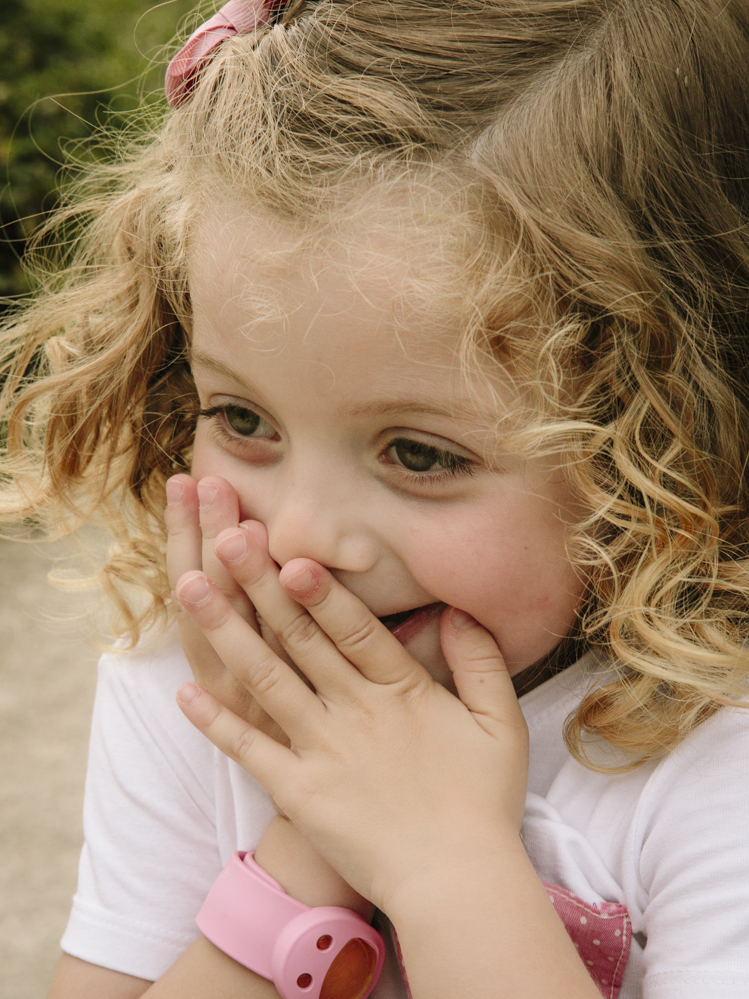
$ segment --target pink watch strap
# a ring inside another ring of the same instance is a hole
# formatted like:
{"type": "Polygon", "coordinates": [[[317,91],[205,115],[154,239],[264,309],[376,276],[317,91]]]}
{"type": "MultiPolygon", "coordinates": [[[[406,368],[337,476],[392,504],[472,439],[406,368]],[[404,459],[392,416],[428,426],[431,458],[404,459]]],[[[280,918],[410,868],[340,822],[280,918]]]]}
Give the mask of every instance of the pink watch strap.
{"type": "Polygon", "coordinates": [[[235,852],[211,889],[196,919],[197,926],[208,940],[239,963],[265,978],[272,980],[283,999],[318,999],[326,975],[336,957],[351,940],[359,940],[371,950],[370,969],[361,983],[353,983],[351,999],[366,999],[376,984],[384,961],[384,944],[381,935],[356,913],[340,907],[309,907],[288,895],[276,881],[256,864],[252,854],[235,852]]]}

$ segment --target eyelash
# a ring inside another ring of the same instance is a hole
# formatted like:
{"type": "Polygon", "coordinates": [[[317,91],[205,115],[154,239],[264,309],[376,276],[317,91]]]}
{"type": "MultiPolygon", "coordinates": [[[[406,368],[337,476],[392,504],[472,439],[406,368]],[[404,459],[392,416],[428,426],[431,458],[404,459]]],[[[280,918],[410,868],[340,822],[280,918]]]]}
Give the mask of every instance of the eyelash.
{"type": "Polygon", "coordinates": [[[407,468],[402,464],[393,463],[407,474],[409,480],[418,483],[437,483],[449,478],[453,478],[463,475],[475,475],[475,466],[470,459],[411,438],[398,437],[391,440],[381,453],[385,455],[399,444],[405,444],[410,446],[411,450],[435,456],[433,460],[443,462],[442,466],[438,472],[426,471],[419,473],[407,468]]]}
{"type": "Polygon", "coordinates": [[[257,418],[260,422],[268,424],[265,420],[249,408],[234,404],[225,404],[220,406],[216,406],[205,409],[200,409],[197,414],[198,418],[210,419],[213,423],[213,428],[215,432],[219,433],[223,441],[235,443],[255,439],[263,440],[269,438],[254,438],[249,435],[243,435],[236,431],[232,432],[227,414],[231,410],[242,412],[257,418]]]}
{"type": "MultiPolygon", "coordinates": [[[[435,455],[433,460],[444,463],[438,472],[426,471],[419,473],[396,461],[390,461],[391,466],[402,469],[408,481],[420,484],[436,484],[447,479],[465,475],[474,475],[476,470],[471,459],[414,439],[403,437],[397,437],[390,440],[380,453],[380,460],[400,444],[409,445],[412,451],[435,455]]],[[[213,423],[213,429],[223,444],[235,445],[254,438],[229,431],[226,425],[228,410],[240,410],[255,415],[249,408],[228,404],[198,410],[198,418],[210,419],[213,423]]]]}

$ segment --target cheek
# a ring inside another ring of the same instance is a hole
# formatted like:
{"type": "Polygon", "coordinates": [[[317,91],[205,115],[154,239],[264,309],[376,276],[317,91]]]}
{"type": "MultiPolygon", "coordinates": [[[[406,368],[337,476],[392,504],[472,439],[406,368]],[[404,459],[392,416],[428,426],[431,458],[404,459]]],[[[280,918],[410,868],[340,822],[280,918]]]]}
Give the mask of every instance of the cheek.
{"type": "Polygon", "coordinates": [[[584,588],[584,580],[565,555],[562,524],[548,516],[548,504],[535,508],[532,499],[525,509],[517,508],[508,516],[489,510],[482,514],[433,525],[413,543],[411,565],[414,576],[425,589],[439,599],[468,611],[495,636],[511,671],[516,672],[547,654],[571,628],[584,588]]]}
{"type": "Polygon", "coordinates": [[[242,464],[226,452],[214,438],[211,432],[210,426],[207,421],[201,421],[196,430],[191,467],[191,473],[195,479],[199,479],[209,475],[222,477],[232,484],[239,493],[246,475],[241,474],[244,470],[242,464]]]}
{"type": "Polygon", "coordinates": [[[232,486],[239,499],[240,516],[242,520],[252,519],[267,524],[268,516],[275,506],[276,495],[267,469],[259,469],[230,455],[214,440],[209,428],[202,422],[196,430],[191,467],[191,475],[198,481],[207,476],[217,476],[222,478],[232,486]]]}
{"type": "Polygon", "coordinates": [[[195,434],[191,467],[191,473],[194,478],[200,479],[208,475],[223,474],[217,470],[221,463],[221,456],[211,439],[210,430],[203,419],[198,424],[195,434]]]}

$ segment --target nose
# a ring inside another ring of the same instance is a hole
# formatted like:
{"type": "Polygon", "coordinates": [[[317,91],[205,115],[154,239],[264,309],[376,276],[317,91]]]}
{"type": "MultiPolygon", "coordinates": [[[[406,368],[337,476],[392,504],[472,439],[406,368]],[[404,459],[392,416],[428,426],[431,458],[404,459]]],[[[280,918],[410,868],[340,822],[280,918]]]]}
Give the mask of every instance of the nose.
{"type": "Polygon", "coordinates": [[[282,566],[292,558],[309,557],[330,569],[345,572],[365,572],[374,566],[378,558],[378,546],[376,532],[369,518],[364,498],[354,484],[335,474],[327,475],[316,473],[290,477],[281,483],[263,519],[267,530],[271,557],[282,566]]]}

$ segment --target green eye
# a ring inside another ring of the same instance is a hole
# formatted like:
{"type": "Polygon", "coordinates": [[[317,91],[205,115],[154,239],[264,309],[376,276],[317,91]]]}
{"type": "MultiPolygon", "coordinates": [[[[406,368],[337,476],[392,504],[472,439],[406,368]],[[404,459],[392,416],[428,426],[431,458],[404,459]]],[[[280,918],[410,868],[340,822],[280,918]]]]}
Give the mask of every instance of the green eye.
{"type": "Polygon", "coordinates": [[[257,414],[250,410],[234,405],[227,405],[223,410],[227,424],[236,433],[241,436],[254,436],[257,432],[261,424],[265,422],[257,414]]]}
{"type": "Polygon", "coordinates": [[[435,466],[441,468],[445,467],[444,459],[447,453],[425,444],[416,441],[402,440],[394,442],[395,455],[400,463],[410,471],[423,473],[433,470],[435,466]]]}
{"type": "Polygon", "coordinates": [[[421,478],[426,482],[434,482],[445,477],[464,475],[473,475],[475,471],[474,463],[468,458],[417,440],[399,438],[392,441],[387,449],[391,462],[421,478]]]}
{"type": "Polygon", "coordinates": [[[199,417],[218,421],[217,427],[227,436],[229,436],[227,428],[237,437],[272,440],[277,438],[277,433],[270,424],[253,411],[243,406],[235,404],[226,404],[205,409],[201,409],[198,413],[199,417]]]}

